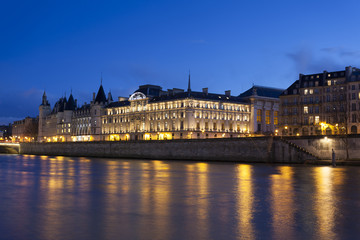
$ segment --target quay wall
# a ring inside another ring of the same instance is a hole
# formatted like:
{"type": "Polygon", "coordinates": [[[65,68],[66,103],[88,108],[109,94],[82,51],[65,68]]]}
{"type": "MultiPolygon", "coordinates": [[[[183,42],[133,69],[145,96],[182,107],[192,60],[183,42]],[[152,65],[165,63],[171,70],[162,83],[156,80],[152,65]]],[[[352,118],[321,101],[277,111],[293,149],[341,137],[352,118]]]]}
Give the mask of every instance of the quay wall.
{"type": "Polygon", "coordinates": [[[346,160],[346,150],[348,148],[349,160],[360,160],[360,135],[354,134],[355,135],[341,136],[317,136],[295,137],[284,137],[283,139],[305,149],[312,154],[316,156],[320,159],[332,159],[332,148],[335,152],[335,159],[346,160]]]}
{"type": "Polygon", "coordinates": [[[279,138],[267,137],[257,137],[255,138],[210,139],[177,140],[165,141],[131,141],[109,142],[72,142],[50,143],[21,143],[20,150],[20,154],[51,155],[73,156],[96,157],[127,158],[150,159],[160,159],[167,160],[174,159],[178,160],[225,161],[256,162],[302,163],[307,160],[314,160],[312,156],[285,142],[279,138]]]}

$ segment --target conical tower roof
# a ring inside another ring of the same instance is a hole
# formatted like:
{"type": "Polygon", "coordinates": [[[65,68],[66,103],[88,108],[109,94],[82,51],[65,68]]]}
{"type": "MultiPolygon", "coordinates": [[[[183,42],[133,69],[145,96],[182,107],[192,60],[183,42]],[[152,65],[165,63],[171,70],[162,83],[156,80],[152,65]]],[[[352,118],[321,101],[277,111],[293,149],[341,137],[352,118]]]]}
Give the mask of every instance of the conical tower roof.
{"type": "Polygon", "coordinates": [[[95,99],[95,104],[96,102],[101,103],[106,103],[107,99],[106,101],[106,96],[102,85],[101,84],[95,99]]]}
{"type": "Polygon", "coordinates": [[[68,101],[67,101],[65,110],[74,110],[76,109],[76,105],[72,94],[70,94],[68,101]]]}

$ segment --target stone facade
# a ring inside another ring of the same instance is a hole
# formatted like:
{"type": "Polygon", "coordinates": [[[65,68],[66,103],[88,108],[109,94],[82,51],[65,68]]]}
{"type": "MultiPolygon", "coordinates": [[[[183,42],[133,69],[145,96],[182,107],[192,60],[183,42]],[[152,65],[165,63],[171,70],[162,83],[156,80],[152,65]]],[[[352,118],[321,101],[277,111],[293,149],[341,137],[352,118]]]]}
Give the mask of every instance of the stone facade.
{"type": "Polygon", "coordinates": [[[12,141],[17,142],[32,142],[36,141],[37,134],[38,130],[38,118],[25,117],[27,118],[18,121],[14,121],[12,125],[12,141]]]}
{"type": "Polygon", "coordinates": [[[274,134],[277,129],[277,118],[279,101],[278,97],[283,90],[255,86],[239,96],[232,96],[230,90],[225,92],[225,94],[209,93],[207,87],[201,92],[192,91],[190,87],[190,75],[187,91],[175,88],[164,91],[160,86],[152,85],[142,85],[129,98],[119,97],[118,101],[113,101],[110,92],[106,98],[102,84],[96,96],[94,92],[92,101],[79,107],[71,94],[69,98],[60,98],[51,110],[45,91],[42,99],[42,103],[39,108],[39,127],[38,142],[87,141],[112,141],[135,140],[160,140],[183,139],[226,138],[231,138],[247,136],[253,134],[274,134]]]}
{"type": "Polygon", "coordinates": [[[42,98],[42,103],[39,107],[39,124],[38,141],[43,142],[54,142],[77,141],[100,141],[101,125],[101,120],[100,116],[103,114],[105,105],[110,103],[112,98],[110,92],[108,99],[106,98],[102,85],[101,85],[96,96],[93,93],[93,99],[90,104],[85,104],[79,108],[77,105],[77,101],[73,99],[72,93],[67,100],[65,97],[61,98],[57,101],[52,110],[47,98],[45,91],[42,98]]]}
{"type": "Polygon", "coordinates": [[[103,140],[159,140],[182,139],[207,138],[227,138],[244,136],[250,133],[249,125],[250,117],[250,104],[236,97],[230,96],[230,92],[224,95],[208,93],[206,88],[203,92],[183,91],[171,89],[166,92],[162,92],[159,86],[148,85],[140,86],[138,91],[131,95],[129,99],[112,103],[105,107],[105,115],[102,116],[102,132],[103,140]],[[158,95],[146,95],[143,93],[155,92],[156,89],[160,90],[158,95]]]}
{"type": "Polygon", "coordinates": [[[360,121],[359,115],[360,105],[360,70],[353,67],[346,67],[345,71],[329,72],[325,71],[322,73],[306,75],[300,74],[299,79],[292,84],[280,97],[281,113],[281,133],[283,136],[290,135],[296,136],[303,135],[325,135],[350,133],[355,134],[359,133],[360,121]]]}

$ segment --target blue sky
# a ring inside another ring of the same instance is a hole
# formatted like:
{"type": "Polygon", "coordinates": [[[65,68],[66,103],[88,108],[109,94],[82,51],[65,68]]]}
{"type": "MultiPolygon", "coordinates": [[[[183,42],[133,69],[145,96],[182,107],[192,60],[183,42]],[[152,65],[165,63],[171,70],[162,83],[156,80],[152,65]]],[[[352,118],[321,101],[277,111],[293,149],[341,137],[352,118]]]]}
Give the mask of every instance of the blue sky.
{"type": "Polygon", "coordinates": [[[164,88],[186,88],[189,68],[191,70],[192,90],[199,91],[204,87],[208,87],[210,92],[221,93],[231,88],[233,95],[237,95],[249,88],[254,84],[286,89],[301,74],[340,70],[349,65],[359,67],[360,50],[358,29],[360,1],[325,1],[319,0],[281,1],[146,1],[2,1],[0,12],[0,125],[29,116],[37,116],[43,90],[46,90],[52,107],[58,98],[72,91],[79,104],[91,101],[92,93],[98,89],[102,72],[105,91],[111,90],[113,97],[128,96],[142,84],[157,84],[164,88]]]}

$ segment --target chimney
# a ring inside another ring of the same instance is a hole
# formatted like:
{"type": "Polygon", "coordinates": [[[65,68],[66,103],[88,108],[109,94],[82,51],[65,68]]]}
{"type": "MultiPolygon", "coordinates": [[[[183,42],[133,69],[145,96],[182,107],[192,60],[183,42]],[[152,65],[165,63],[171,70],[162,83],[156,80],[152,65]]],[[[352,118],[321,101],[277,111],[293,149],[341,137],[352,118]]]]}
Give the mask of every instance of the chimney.
{"type": "Polygon", "coordinates": [[[231,90],[227,90],[226,92],[225,90],[225,95],[229,97],[230,97],[231,93],[231,90]]]}
{"type": "Polygon", "coordinates": [[[95,92],[93,92],[93,101],[95,101],[95,92]]]}
{"type": "Polygon", "coordinates": [[[208,88],[202,88],[203,94],[204,92],[207,96],[208,92],[208,88]]]}
{"type": "Polygon", "coordinates": [[[349,66],[344,69],[346,69],[345,72],[346,77],[346,81],[350,81],[350,77],[352,73],[352,68],[353,67],[349,66]]]}
{"type": "Polygon", "coordinates": [[[298,87],[300,90],[302,81],[303,76],[304,75],[300,73],[299,76],[299,87],[298,87]]]}

